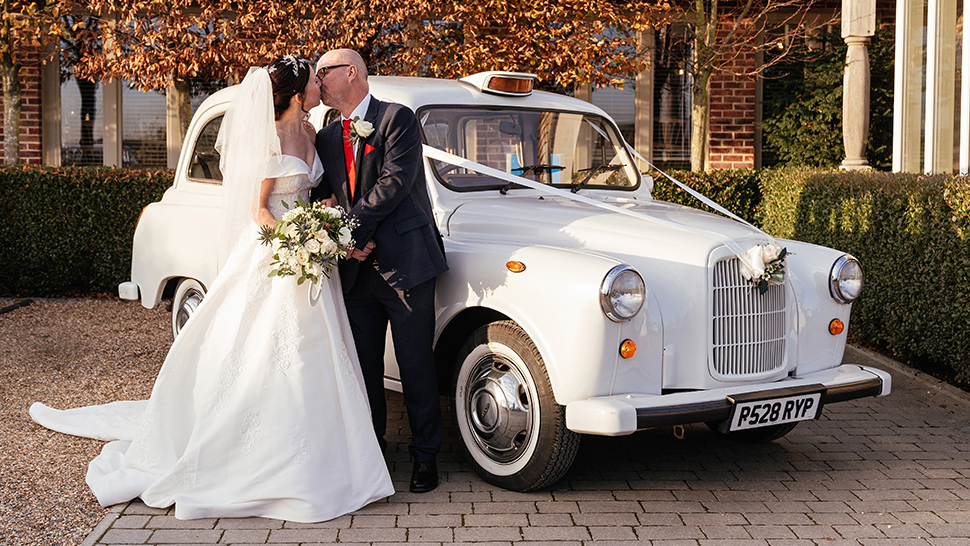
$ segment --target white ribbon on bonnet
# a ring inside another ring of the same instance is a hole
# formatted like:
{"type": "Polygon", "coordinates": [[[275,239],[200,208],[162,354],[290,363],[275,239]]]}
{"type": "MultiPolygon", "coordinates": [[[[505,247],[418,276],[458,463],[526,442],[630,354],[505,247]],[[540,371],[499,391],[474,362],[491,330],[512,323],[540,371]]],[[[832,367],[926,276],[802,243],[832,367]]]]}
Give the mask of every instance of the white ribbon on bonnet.
{"type": "MultiPolygon", "coordinates": [[[[612,212],[622,214],[681,231],[697,231],[698,228],[691,228],[660,218],[652,217],[629,209],[577,194],[495,169],[425,144],[423,150],[426,157],[505,181],[527,187],[543,194],[565,198],[612,212]]],[[[743,275],[749,280],[760,277],[764,273],[765,265],[768,261],[765,252],[774,253],[773,249],[778,248],[771,236],[718,204],[663,172],[633,150],[635,156],[659,172],[706,205],[727,216],[750,227],[767,238],[768,242],[765,246],[757,245],[746,251],[734,240],[719,233],[708,231],[711,236],[726,246],[741,262],[743,275]]]]}

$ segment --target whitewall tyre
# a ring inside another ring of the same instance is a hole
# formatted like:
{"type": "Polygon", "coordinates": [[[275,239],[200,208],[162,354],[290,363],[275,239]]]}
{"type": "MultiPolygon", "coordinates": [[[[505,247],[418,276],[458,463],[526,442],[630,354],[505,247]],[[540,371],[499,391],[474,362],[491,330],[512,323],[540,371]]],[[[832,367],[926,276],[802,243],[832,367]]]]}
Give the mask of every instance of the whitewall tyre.
{"type": "Polygon", "coordinates": [[[172,320],[173,338],[177,336],[187,320],[193,316],[199,305],[202,301],[206,292],[204,287],[195,279],[185,278],[180,281],[174,294],[172,309],[172,320]]]}
{"type": "Polygon", "coordinates": [[[565,408],[556,403],[550,381],[540,354],[527,334],[513,321],[499,321],[480,327],[466,341],[459,352],[451,392],[454,421],[460,436],[459,444],[466,458],[485,481],[514,491],[529,491],[547,486],[559,480],[571,466],[579,447],[580,435],[566,428],[565,408]]]}

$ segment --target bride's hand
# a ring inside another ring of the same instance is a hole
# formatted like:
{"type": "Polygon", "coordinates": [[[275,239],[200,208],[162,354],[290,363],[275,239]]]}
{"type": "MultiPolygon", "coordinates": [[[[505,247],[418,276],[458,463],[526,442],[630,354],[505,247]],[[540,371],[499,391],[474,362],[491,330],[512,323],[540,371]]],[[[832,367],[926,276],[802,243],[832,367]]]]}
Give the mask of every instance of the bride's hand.
{"type": "Polygon", "coordinates": [[[372,241],[368,241],[363,249],[351,248],[348,253],[348,259],[355,259],[359,261],[365,261],[369,255],[375,247],[375,243],[372,241]]]}

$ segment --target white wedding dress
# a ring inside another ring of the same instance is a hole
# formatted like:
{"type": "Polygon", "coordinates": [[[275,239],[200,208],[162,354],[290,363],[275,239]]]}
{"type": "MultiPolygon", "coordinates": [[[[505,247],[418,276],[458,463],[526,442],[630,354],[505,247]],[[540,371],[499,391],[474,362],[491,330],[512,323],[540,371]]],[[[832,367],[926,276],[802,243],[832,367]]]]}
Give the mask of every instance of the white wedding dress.
{"type": "MultiPolygon", "coordinates": [[[[89,466],[87,482],[104,507],[139,497],[150,507],[174,506],[179,519],[258,516],[302,522],[330,520],[395,493],[373,427],[337,272],[317,285],[298,286],[294,277],[268,278],[272,249],[259,243],[255,224],[237,245],[200,306],[174,342],[156,380],[150,399],[57,411],[36,402],[30,409],[31,418],[45,427],[70,434],[112,440],[89,466]]],[[[269,208],[278,219],[285,210],[281,203],[305,198],[324,170],[317,157],[311,170],[302,159],[283,155],[269,208]]]]}

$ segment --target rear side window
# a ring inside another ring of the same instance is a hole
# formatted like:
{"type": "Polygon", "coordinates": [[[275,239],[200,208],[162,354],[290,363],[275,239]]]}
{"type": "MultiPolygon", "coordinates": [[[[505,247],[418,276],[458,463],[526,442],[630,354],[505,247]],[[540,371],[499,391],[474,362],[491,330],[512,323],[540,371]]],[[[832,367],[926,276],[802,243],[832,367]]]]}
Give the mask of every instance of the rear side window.
{"type": "Polygon", "coordinates": [[[200,132],[195,144],[188,173],[188,178],[194,181],[221,185],[223,177],[219,165],[220,155],[214,148],[224,115],[219,115],[208,122],[200,132]]]}

